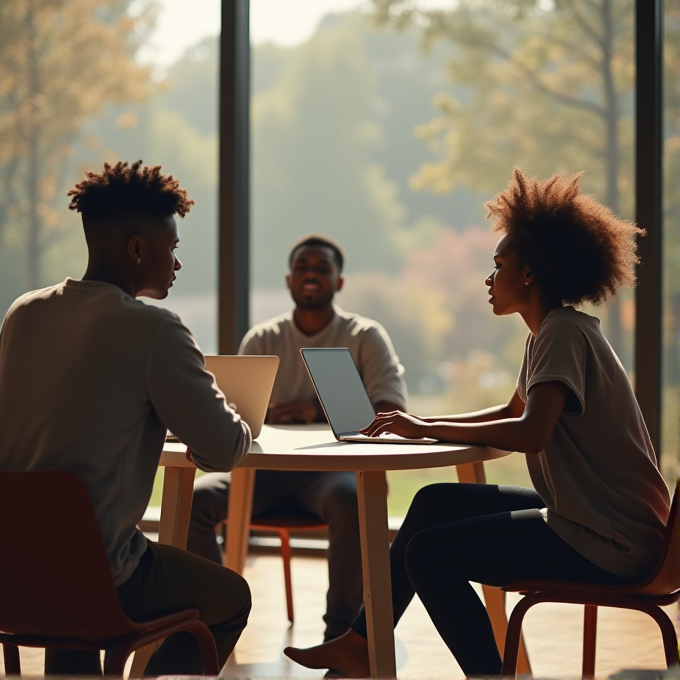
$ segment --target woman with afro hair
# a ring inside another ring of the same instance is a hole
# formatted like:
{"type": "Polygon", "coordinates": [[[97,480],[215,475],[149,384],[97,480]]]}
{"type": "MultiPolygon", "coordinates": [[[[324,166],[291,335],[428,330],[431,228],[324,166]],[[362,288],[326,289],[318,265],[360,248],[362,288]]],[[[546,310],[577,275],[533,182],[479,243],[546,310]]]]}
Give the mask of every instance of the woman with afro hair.
{"type": "MultiPolygon", "coordinates": [[[[509,403],[474,413],[425,419],[401,412],[380,414],[363,432],[375,436],[387,431],[407,437],[430,437],[441,441],[490,446],[524,453],[534,488],[450,483],[429,485],[417,493],[390,551],[394,620],[395,625],[417,592],[441,636],[468,677],[500,675],[502,663],[487,613],[469,581],[496,586],[522,579],[547,579],[617,585],[642,579],[650,572],[661,544],[670,501],[643,418],[622,365],[601,332],[598,319],[576,309],[584,302],[599,304],[614,296],[622,284],[634,284],[633,268],[637,260],[635,238],[643,232],[579,190],[580,174],[567,179],[556,175],[547,180],[527,177],[517,168],[507,189],[486,205],[494,230],[502,233],[493,257],[494,267],[486,282],[494,315],[520,314],[529,330],[516,389],[509,403]]],[[[347,633],[335,640],[309,649],[288,648],[285,654],[305,666],[331,669],[347,677],[369,676],[366,622],[363,609],[347,633]]]]}

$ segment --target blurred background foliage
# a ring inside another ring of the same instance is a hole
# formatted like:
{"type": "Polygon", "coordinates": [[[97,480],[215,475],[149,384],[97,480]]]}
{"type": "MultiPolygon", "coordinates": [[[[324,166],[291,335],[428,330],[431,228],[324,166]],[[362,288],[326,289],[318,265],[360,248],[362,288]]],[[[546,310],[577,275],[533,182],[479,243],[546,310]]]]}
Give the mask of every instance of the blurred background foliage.
{"type": "MultiPolygon", "coordinates": [[[[319,231],[335,238],[347,249],[346,287],[337,300],[343,308],[376,318],[386,326],[404,364],[414,412],[430,413],[481,408],[507,399],[513,390],[526,331],[520,319],[492,317],[483,281],[491,269],[495,237],[485,224],[485,202],[505,186],[515,165],[540,176],[585,171],[582,186],[627,218],[634,216],[634,0],[459,0],[446,10],[426,9],[416,0],[371,0],[360,10],[326,15],[309,41],[290,48],[268,43],[252,45],[252,322],[291,307],[283,283],[289,246],[301,235],[319,231]]],[[[23,291],[83,273],[85,263],[84,245],[76,215],[69,214],[65,193],[86,170],[99,168],[104,160],[143,160],[175,175],[197,203],[181,227],[182,275],[167,304],[183,317],[207,353],[216,349],[217,100],[218,37],[206,36],[164,71],[141,65],[137,56],[163,3],[125,0],[0,0],[0,306],[3,310],[23,291]]],[[[677,465],[680,313],[678,163],[680,141],[678,32],[680,0],[666,0],[666,219],[664,448],[668,465],[677,465]]],[[[619,302],[596,313],[627,368],[631,370],[634,305],[631,292],[625,290],[619,302]]]]}

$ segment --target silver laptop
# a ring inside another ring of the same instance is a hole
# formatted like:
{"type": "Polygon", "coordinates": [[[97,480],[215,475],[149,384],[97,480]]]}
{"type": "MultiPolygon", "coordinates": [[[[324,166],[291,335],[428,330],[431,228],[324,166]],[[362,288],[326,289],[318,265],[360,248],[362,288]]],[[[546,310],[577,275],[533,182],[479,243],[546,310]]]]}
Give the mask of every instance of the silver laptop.
{"type": "Polygon", "coordinates": [[[214,375],[219,388],[224,394],[228,403],[234,405],[236,411],[250,427],[253,438],[259,437],[265,418],[279,363],[279,357],[272,355],[210,355],[205,357],[205,369],[214,375]]]}
{"type": "Polygon", "coordinates": [[[367,443],[406,443],[429,444],[440,443],[436,440],[428,438],[411,439],[392,434],[384,434],[378,437],[369,437],[358,432],[374,421],[375,413],[353,359],[349,348],[301,348],[301,353],[320,402],[335,437],[339,441],[349,441],[367,443]]]}

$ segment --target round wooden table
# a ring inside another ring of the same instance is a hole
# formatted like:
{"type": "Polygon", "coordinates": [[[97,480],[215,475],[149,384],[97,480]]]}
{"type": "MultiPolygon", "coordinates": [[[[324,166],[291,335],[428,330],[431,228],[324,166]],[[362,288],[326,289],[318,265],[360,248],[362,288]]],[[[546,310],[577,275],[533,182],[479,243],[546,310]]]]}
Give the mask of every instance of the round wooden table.
{"type": "MultiPolygon", "coordinates": [[[[255,473],[256,469],[327,471],[352,471],[356,473],[358,498],[365,604],[367,619],[371,677],[395,678],[396,670],[390,571],[386,471],[456,466],[460,482],[485,483],[483,462],[506,456],[509,452],[487,447],[447,444],[404,444],[337,442],[327,424],[280,426],[266,425],[240,465],[233,471],[229,497],[227,548],[227,566],[242,574],[247,552],[255,473]]],[[[194,475],[193,465],[185,459],[186,448],[180,444],[166,443],[160,465],[166,466],[159,540],[185,547],[191,503],[190,490],[194,475]]],[[[498,588],[483,586],[484,595],[499,649],[503,649],[507,624],[504,593],[498,588]]],[[[518,673],[530,673],[528,660],[522,645],[518,673]]]]}

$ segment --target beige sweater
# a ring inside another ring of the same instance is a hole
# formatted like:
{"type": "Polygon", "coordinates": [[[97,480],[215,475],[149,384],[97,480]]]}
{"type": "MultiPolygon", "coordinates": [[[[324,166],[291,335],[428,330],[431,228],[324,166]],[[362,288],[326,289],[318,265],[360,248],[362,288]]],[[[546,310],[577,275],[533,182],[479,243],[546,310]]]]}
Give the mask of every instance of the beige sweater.
{"type": "Polygon", "coordinates": [[[173,313],[131,298],[115,285],[67,279],[64,283],[24,295],[11,306],[0,331],[0,470],[66,469],[81,477],[89,491],[104,539],[115,584],[119,586],[132,574],[148,544],[136,526],[148,505],[167,428],[191,448],[197,467],[209,471],[230,471],[247,452],[251,441],[249,427],[228,407],[211,374],[205,372],[203,356],[189,331],[173,313]]]}
{"type": "Polygon", "coordinates": [[[280,363],[270,401],[275,405],[298,401],[316,401],[316,394],[300,353],[300,347],[349,347],[371,402],[374,406],[380,402],[390,402],[406,410],[407,392],[403,378],[404,368],[400,363],[388,334],[378,322],[356,314],[346,312],[336,306],[333,318],[320,332],[312,336],[307,336],[298,329],[293,319],[293,313],[289,312],[254,326],[244,337],[238,354],[272,354],[280,357],[280,363]]]}

